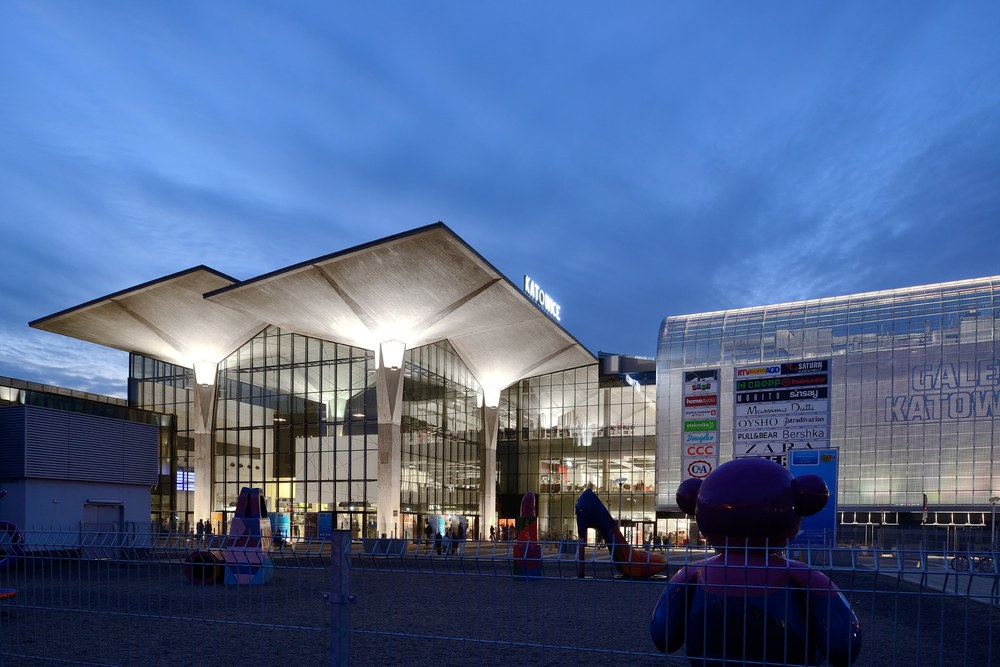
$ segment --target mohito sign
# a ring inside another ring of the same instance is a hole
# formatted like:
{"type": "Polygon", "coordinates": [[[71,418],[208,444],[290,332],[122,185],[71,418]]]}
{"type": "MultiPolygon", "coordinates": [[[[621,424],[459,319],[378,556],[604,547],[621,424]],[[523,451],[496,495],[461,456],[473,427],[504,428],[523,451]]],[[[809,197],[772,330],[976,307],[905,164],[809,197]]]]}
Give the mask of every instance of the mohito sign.
{"type": "Polygon", "coordinates": [[[758,391],[736,393],[736,404],[774,402],[786,402],[798,400],[816,400],[828,398],[828,387],[824,387],[758,391]]]}

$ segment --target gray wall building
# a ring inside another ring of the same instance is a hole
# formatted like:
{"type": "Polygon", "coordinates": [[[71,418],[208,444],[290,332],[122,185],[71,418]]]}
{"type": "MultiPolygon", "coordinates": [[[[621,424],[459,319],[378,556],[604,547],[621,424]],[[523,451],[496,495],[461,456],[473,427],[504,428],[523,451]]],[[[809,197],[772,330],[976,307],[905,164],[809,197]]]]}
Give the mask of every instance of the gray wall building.
{"type": "Polygon", "coordinates": [[[0,487],[9,492],[0,505],[0,518],[29,530],[29,539],[42,539],[44,531],[69,533],[115,527],[145,532],[149,530],[151,488],[157,481],[159,440],[172,430],[173,418],[131,408],[114,399],[0,378],[0,487]]]}

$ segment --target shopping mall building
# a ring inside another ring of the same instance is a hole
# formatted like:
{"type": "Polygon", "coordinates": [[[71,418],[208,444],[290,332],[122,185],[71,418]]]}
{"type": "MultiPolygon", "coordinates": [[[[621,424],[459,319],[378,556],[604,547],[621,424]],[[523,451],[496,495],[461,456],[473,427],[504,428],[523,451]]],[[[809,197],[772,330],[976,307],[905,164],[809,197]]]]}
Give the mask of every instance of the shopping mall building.
{"type": "Polygon", "coordinates": [[[990,499],[1000,494],[1000,434],[994,432],[1000,391],[1000,358],[995,341],[998,277],[778,305],[666,318],[660,329],[657,359],[592,354],[559,324],[560,305],[530,278],[515,285],[441,222],[243,281],[201,266],[106,296],[32,322],[30,326],[130,352],[128,406],[176,416],[159,439],[159,473],[152,500],[153,521],[181,527],[209,517],[222,530],[243,486],[260,487],[291,535],[323,535],[333,528],[352,529],[357,536],[421,536],[426,528],[465,525],[470,536],[514,523],[525,491],[536,493],[540,533],[554,537],[575,536],[574,503],[585,487],[594,487],[633,540],[692,530],[673,500],[678,484],[735,456],[767,456],[785,463],[790,451],[836,450],[839,523],[860,525],[921,523],[980,526],[989,521],[990,499]]]}
{"type": "Polygon", "coordinates": [[[588,484],[615,501],[635,536],[651,532],[654,517],[655,377],[653,360],[593,355],[559,324],[560,305],[529,277],[516,286],[447,227],[438,223],[242,281],[201,266],[109,295],[32,322],[33,327],[130,352],[128,405],[175,416],[173,431],[160,439],[160,469],[152,500],[153,521],[181,528],[210,517],[220,530],[233,511],[241,486],[263,487],[268,503],[295,536],[324,534],[332,528],[351,529],[358,535],[421,536],[428,524],[440,528],[465,524],[468,535],[489,535],[489,528],[514,524],[525,491],[536,493],[541,532],[550,536],[575,532],[573,503],[588,484]]]}
{"type": "Polygon", "coordinates": [[[997,322],[1000,315],[1000,278],[994,277],[814,300],[666,318],[660,329],[657,358],[657,508],[669,507],[678,482],[689,476],[700,476],[731,457],[764,456],[785,462],[793,451],[835,449],[839,455],[837,495],[840,524],[928,524],[938,526],[989,525],[1000,493],[1000,353],[997,322]]]}

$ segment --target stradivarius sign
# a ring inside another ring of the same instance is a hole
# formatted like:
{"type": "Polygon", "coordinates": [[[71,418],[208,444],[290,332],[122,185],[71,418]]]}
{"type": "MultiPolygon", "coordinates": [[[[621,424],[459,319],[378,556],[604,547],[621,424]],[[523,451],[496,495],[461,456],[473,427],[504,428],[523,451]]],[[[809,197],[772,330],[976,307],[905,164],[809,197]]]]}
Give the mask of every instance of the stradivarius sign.
{"type": "Polygon", "coordinates": [[[524,275],[524,283],[523,288],[525,293],[534,301],[549,315],[557,321],[561,321],[560,314],[560,305],[548,294],[528,275],[524,275]]]}

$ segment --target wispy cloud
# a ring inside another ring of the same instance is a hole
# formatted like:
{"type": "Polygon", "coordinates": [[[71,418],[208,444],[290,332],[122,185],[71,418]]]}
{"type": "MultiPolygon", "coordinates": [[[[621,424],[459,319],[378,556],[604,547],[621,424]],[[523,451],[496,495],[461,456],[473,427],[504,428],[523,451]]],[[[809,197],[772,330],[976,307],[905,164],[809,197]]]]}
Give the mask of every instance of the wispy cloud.
{"type": "Polygon", "coordinates": [[[0,329],[0,375],[56,386],[123,398],[127,395],[128,357],[126,353],[33,330],[15,331],[0,329]]]}
{"type": "Polygon", "coordinates": [[[601,3],[543,4],[513,9],[501,3],[438,6],[206,3],[91,5],[59,1],[0,5],[0,122],[6,130],[0,146],[0,253],[7,275],[0,296],[0,372],[113,387],[121,356],[27,330],[26,321],[203,262],[239,279],[442,219],[513,279],[532,272],[561,300],[569,329],[591,348],[653,354],[658,321],[664,316],[996,273],[1000,129],[1000,7],[996,3],[924,4],[681,5],[646,1],[611,10],[601,3]]]}

